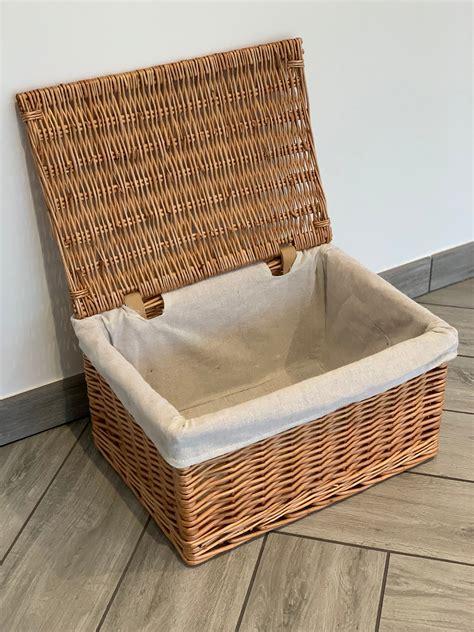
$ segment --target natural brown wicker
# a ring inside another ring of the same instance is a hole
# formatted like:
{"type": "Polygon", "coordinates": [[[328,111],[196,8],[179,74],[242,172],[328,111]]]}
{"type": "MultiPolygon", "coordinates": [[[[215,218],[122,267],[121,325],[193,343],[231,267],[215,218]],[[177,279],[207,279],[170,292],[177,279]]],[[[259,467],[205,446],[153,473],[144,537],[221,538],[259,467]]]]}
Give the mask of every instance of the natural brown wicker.
{"type": "Polygon", "coordinates": [[[434,456],[438,452],[439,428],[444,399],[446,366],[439,367],[375,397],[344,407],[329,415],[221,457],[183,469],[173,468],[162,459],[155,446],[127,412],[110,388],[90,364],[85,362],[95,444],[112,466],[117,470],[188,564],[196,564],[267,531],[281,526],[363,490],[434,456]]]}
{"type": "Polygon", "coordinates": [[[27,128],[54,231],[66,268],[74,312],[78,319],[122,305],[126,294],[138,289],[145,301],[154,300],[159,294],[221,272],[279,255],[281,245],[290,242],[299,250],[330,241],[331,233],[314,150],[303,69],[301,40],[286,41],[105,77],[17,94],[18,105],[27,128]]]}
{"type": "MultiPolygon", "coordinates": [[[[319,176],[311,130],[300,40],[285,41],[132,72],[22,93],[16,98],[27,128],[54,231],[64,261],[75,317],[82,318],[122,305],[126,295],[137,290],[144,299],[147,316],[159,314],[163,308],[161,293],[227,270],[265,259],[276,270],[281,246],[290,242],[300,250],[330,241],[331,232],[319,176]]],[[[95,369],[85,361],[95,444],[144,504],[187,563],[195,564],[260,534],[348,496],[435,455],[447,371],[443,366],[370,399],[346,406],[329,415],[227,455],[180,470],[168,465],[95,369]]]]}

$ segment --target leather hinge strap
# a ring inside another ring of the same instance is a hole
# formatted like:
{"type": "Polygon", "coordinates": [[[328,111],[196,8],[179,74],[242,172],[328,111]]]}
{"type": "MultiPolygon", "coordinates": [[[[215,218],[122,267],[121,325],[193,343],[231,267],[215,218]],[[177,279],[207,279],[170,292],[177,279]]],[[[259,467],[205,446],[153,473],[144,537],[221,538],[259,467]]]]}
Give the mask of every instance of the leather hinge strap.
{"type": "MultiPolygon", "coordinates": [[[[280,275],[287,274],[291,269],[296,259],[297,253],[295,247],[291,244],[285,244],[280,247],[280,258],[281,262],[280,267],[280,275]]],[[[135,311],[144,318],[147,318],[147,314],[144,301],[139,291],[135,291],[124,296],[124,304],[135,311]]],[[[151,304],[147,300],[147,304],[153,313],[152,316],[162,314],[164,306],[162,298],[160,294],[151,304]]]]}
{"type": "Polygon", "coordinates": [[[144,303],[140,293],[138,292],[133,292],[126,295],[124,299],[124,304],[135,311],[144,318],[146,318],[146,312],[144,303]]]}
{"type": "Polygon", "coordinates": [[[281,274],[283,275],[288,273],[291,269],[295,261],[297,252],[295,248],[292,244],[286,244],[281,246],[281,270],[282,268],[281,274]]]}

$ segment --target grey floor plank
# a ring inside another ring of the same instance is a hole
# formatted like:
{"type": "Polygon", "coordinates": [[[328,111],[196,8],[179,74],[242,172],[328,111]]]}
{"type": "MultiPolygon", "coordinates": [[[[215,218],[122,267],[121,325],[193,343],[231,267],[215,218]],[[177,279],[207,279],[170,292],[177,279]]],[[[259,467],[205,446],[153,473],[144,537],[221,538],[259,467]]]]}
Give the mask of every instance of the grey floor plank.
{"type": "Polygon", "coordinates": [[[414,471],[433,475],[451,477],[466,480],[474,480],[474,416],[469,414],[444,411],[441,426],[439,455],[417,467],[414,471]]]}
{"type": "Polygon", "coordinates": [[[86,429],[5,560],[1,579],[0,629],[11,632],[40,631],[55,632],[93,630],[99,621],[139,538],[145,522],[145,512],[134,497],[119,480],[93,446],[90,431],[86,429]]]}
{"type": "Polygon", "coordinates": [[[394,551],[462,562],[474,563],[474,553],[471,538],[474,528],[474,517],[472,509],[474,502],[474,485],[470,483],[404,473],[375,486],[357,495],[309,516],[283,528],[284,532],[394,551]]]}
{"type": "Polygon", "coordinates": [[[250,542],[229,553],[217,557],[197,567],[187,567],[178,557],[154,523],[150,522],[104,621],[101,631],[124,631],[136,630],[145,631],[165,630],[171,632],[215,630],[221,632],[231,631],[235,629],[262,544],[263,539],[250,542]]]}
{"type": "Polygon", "coordinates": [[[449,363],[446,392],[444,408],[448,410],[470,413],[474,412],[474,358],[459,356],[449,363]]]}
{"type": "Polygon", "coordinates": [[[61,426],[14,443],[0,447],[0,559],[2,559],[12,544],[32,511],[73,446],[88,420],[82,420],[61,426]]]}
{"type": "Polygon", "coordinates": [[[474,308],[474,278],[472,278],[426,294],[417,298],[417,302],[424,303],[442,305],[449,305],[468,308],[474,308]]]}
{"type": "Polygon", "coordinates": [[[379,632],[439,632],[443,631],[472,632],[474,617],[474,572],[472,568],[444,562],[391,555],[388,573],[379,632]]]}
{"type": "Polygon", "coordinates": [[[374,630],[375,626],[386,557],[384,553],[270,533],[241,624],[240,632],[284,630],[288,632],[339,631],[374,630]]]}
{"type": "Polygon", "coordinates": [[[447,322],[458,330],[459,340],[459,344],[458,353],[462,355],[474,356],[474,310],[466,308],[438,305],[426,305],[427,309],[447,322]]]}
{"type": "MultiPolygon", "coordinates": [[[[20,533],[4,562],[0,584],[0,629],[12,632],[94,630],[107,610],[101,630],[164,630],[168,631],[234,630],[263,542],[259,539],[193,569],[183,564],[152,522],[140,540],[147,514],[93,447],[88,429],[74,447],[82,422],[75,422],[0,449],[0,474],[3,493],[0,508],[0,543],[5,551],[20,533]]],[[[307,538],[277,532],[269,535],[242,621],[241,630],[374,630],[386,554],[370,547],[392,551],[380,628],[381,632],[467,629],[465,624],[471,568],[459,564],[396,555],[400,553],[474,564],[472,545],[474,492],[472,462],[474,410],[474,357],[458,357],[450,366],[445,408],[443,417],[440,456],[410,473],[403,474],[281,530],[307,538]]],[[[424,295],[418,300],[460,330],[461,354],[469,356],[473,351],[474,279],[424,295]]]]}

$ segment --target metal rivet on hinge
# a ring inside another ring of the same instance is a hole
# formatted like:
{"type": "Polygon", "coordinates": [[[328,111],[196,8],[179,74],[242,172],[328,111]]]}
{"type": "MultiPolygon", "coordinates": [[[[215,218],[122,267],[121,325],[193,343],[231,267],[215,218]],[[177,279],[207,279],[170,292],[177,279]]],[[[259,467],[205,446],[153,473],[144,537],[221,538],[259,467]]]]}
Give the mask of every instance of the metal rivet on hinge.
{"type": "Polygon", "coordinates": [[[140,293],[138,291],[127,294],[124,299],[124,304],[135,311],[144,318],[146,318],[146,314],[145,307],[143,300],[140,293]]]}
{"type": "Polygon", "coordinates": [[[297,253],[295,247],[291,244],[286,244],[281,246],[281,256],[282,270],[281,274],[283,275],[288,273],[291,269],[293,265],[296,258],[297,253]]]}

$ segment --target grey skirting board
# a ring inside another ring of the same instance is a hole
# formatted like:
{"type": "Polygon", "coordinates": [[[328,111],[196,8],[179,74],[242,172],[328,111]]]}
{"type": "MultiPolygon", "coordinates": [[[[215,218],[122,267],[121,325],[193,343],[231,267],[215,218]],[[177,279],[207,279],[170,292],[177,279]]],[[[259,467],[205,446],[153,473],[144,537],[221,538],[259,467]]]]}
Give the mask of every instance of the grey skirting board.
{"type": "Polygon", "coordinates": [[[84,374],[83,373],[4,399],[0,401],[0,446],[68,422],[88,416],[89,410],[84,374]]]}
{"type": "MultiPolygon", "coordinates": [[[[56,426],[87,416],[89,412],[85,381],[83,373],[54,383],[13,396],[0,401],[0,446],[43,431],[56,426]]],[[[474,241],[409,263],[380,273],[382,277],[410,297],[414,298],[432,291],[474,276],[474,241]]]]}
{"type": "Polygon", "coordinates": [[[420,296],[427,293],[474,276],[474,241],[432,255],[380,273],[383,278],[388,281],[398,289],[412,298],[420,296]]]}

